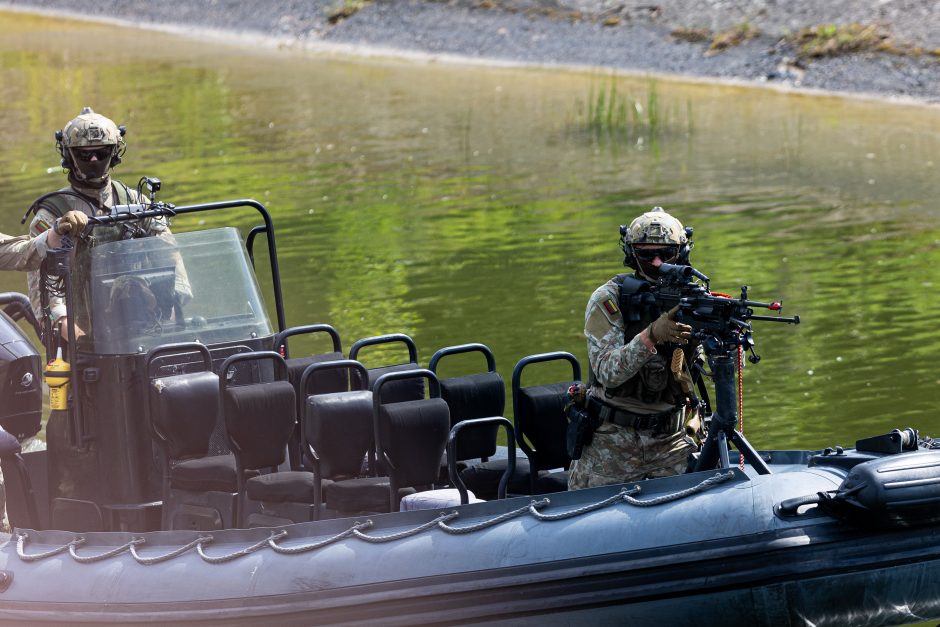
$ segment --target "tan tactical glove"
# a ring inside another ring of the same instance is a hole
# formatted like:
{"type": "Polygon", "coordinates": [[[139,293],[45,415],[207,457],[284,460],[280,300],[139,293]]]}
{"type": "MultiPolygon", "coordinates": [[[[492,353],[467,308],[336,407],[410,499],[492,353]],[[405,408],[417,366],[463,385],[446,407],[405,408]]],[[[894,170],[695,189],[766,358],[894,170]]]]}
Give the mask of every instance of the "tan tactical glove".
{"type": "Polygon", "coordinates": [[[86,214],[80,211],[73,210],[68,212],[56,221],[55,227],[56,233],[63,235],[67,234],[76,235],[81,233],[88,224],[88,218],[86,214]]]}
{"type": "Polygon", "coordinates": [[[648,331],[650,339],[654,344],[669,343],[678,343],[683,344],[687,343],[691,336],[692,328],[688,325],[675,321],[675,315],[679,309],[678,305],[668,312],[663,314],[648,327],[648,331]]]}

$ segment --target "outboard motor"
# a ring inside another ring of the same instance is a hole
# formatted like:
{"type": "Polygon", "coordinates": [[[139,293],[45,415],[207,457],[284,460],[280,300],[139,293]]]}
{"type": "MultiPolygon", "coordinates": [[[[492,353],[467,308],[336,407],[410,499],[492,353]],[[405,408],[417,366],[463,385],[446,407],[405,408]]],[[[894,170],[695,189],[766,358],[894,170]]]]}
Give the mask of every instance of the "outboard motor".
{"type": "Polygon", "coordinates": [[[0,398],[4,399],[0,407],[0,427],[20,440],[33,436],[40,430],[42,413],[41,357],[29,340],[7,312],[32,317],[28,299],[24,295],[16,293],[0,293],[0,307],[7,306],[5,311],[0,312],[0,398]]]}

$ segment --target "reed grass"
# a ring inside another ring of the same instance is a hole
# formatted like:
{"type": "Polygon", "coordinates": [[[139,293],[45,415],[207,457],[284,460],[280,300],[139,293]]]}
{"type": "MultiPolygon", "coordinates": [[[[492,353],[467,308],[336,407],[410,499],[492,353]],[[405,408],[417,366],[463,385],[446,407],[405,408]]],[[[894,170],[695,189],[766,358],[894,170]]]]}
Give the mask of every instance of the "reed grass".
{"type": "Polygon", "coordinates": [[[591,85],[586,103],[579,101],[579,128],[598,138],[606,138],[625,141],[654,140],[667,131],[671,132],[683,125],[688,133],[692,131],[692,102],[688,101],[683,112],[685,119],[676,111],[666,107],[660,98],[655,81],[651,81],[643,98],[620,92],[616,80],[612,79],[607,83],[595,83],[591,85]]]}

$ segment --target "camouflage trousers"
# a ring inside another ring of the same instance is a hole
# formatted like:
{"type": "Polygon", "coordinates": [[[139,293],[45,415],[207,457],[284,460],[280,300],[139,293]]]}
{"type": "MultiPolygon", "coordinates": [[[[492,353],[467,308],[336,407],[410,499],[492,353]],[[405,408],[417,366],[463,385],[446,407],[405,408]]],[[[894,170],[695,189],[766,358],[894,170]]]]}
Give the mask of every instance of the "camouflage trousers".
{"type": "Polygon", "coordinates": [[[651,430],[637,430],[605,422],[595,433],[591,445],[584,447],[581,458],[573,462],[569,476],[568,489],[577,489],[622,483],[650,478],[670,476],[685,472],[689,453],[696,450],[695,443],[682,431],[668,435],[653,436],[651,430]]]}

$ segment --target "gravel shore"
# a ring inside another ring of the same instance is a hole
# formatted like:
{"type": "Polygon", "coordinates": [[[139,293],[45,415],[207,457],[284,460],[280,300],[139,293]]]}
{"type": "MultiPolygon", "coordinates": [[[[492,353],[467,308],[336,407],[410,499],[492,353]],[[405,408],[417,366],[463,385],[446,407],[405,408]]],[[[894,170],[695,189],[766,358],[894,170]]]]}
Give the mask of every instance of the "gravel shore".
{"type": "Polygon", "coordinates": [[[658,0],[160,0],[6,0],[0,7],[47,11],[96,19],[117,19],[145,27],[187,27],[266,36],[303,45],[342,44],[435,56],[450,55],[484,61],[598,67],[629,71],[741,80],[749,82],[940,103],[940,0],[658,0]],[[818,58],[808,56],[794,36],[803,29],[819,27],[832,31],[852,25],[880,44],[818,58]],[[724,48],[711,49],[717,37],[734,32],[744,37],[724,48]]]}

